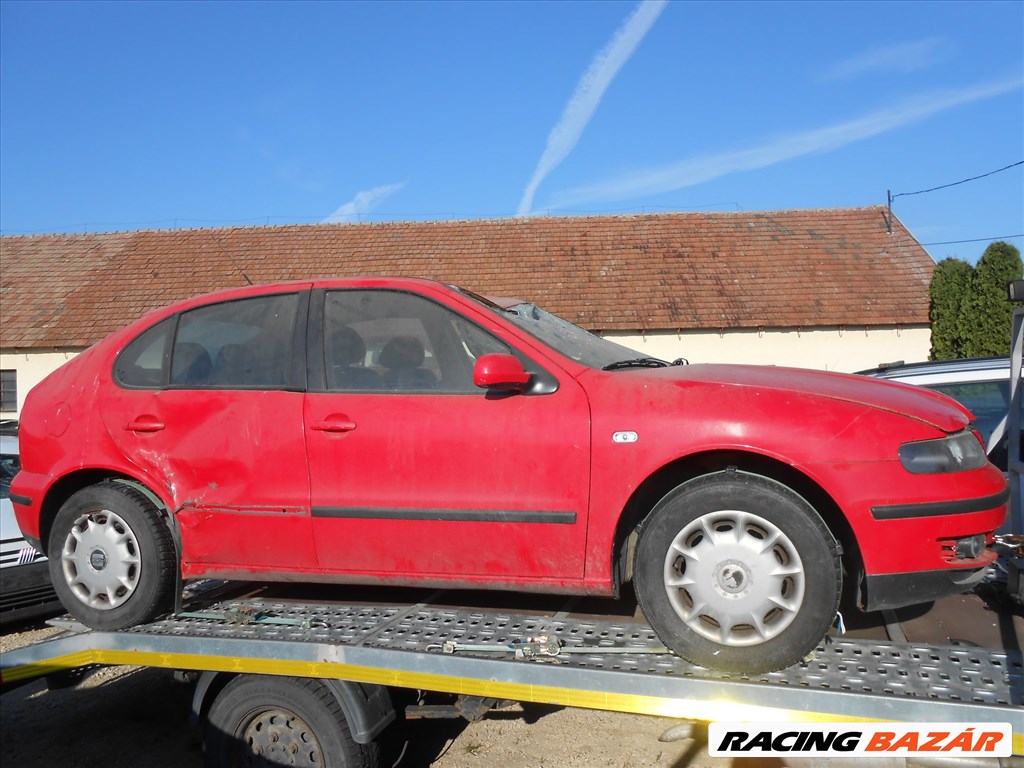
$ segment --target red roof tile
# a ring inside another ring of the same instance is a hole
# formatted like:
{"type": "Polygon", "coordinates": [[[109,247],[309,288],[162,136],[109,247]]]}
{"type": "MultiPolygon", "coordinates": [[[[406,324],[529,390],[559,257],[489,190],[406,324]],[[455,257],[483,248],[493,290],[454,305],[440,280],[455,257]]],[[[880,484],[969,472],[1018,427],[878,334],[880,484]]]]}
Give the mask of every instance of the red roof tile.
{"type": "Polygon", "coordinates": [[[732,213],[680,213],[567,218],[527,218],[494,220],[147,231],[99,234],[0,237],[0,348],[81,347],[93,343],[151,309],[201,293],[245,284],[245,275],[255,283],[355,275],[421,276],[451,282],[483,294],[524,297],[589,329],[634,331],[851,326],[927,325],[931,258],[897,219],[888,233],[883,206],[866,208],[732,213]]]}

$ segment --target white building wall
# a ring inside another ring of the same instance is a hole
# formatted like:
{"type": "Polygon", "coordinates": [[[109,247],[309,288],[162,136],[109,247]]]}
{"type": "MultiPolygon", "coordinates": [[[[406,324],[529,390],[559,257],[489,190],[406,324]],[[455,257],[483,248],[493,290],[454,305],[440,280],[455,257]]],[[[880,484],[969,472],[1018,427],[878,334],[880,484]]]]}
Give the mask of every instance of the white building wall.
{"type": "Polygon", "coordinates": [[[29,390],[37,384],[50,373],[58,368],[77,354],[79,350],[63,352],[0,352],[0,370],[16,370],[17,411],[0,411],[0,418],[15,418],[20,413],[29,390]]]}
{"type": "MultiPolygon", "coordinates": [[[[849,372],[875,367],[881,363],[902,360],[909,362],[927,360],[930,350],[930,328],[884,329],[834,329],[805,331],[742,331],[665,333],[661,332],[638,335],[634,333],[602,333],[604,337],[636,350],[643,355],[670,360],[683,356],[693,363],[719,362],[787,366],[849,372]]],[[[16,352],[0,353],[0,369],[17,371],[17,411],[0,411],[1,418],[17,418],[28,391],[52,371],[77,354],[76,350],[63,352],[16,352]]]]}
{"type": "Polygon", "coordinates": [[[601,336],[636,350],[644,355],[669,360],[684,357],[691,363],[736,363],[787,366],[844,372],[848,373],[875,367],[882,363],[899,361],[912,362],[927,360],[930,353],[931,335],[930,328],[894,328],[858,329],[840,328],[791,331],[726,330],[721,333],[713,332],[650,333],[645,334],[605,332],[601,336]]]}

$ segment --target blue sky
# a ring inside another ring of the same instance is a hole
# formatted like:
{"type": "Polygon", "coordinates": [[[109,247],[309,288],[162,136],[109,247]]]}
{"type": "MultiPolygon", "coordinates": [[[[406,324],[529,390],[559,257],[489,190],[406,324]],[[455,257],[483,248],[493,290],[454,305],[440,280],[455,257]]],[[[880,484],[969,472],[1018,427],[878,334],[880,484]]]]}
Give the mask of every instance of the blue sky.
{"type": "Polygon", "coordinates": [[[894,211],[936,259],[954,255],[974,262],[993,238],[1024,246],[1024,165],[928,194],[906,195],[995,171],[1024,160],[1024,2],[1010,2],[387,2],[367,3],[33,2],[0,1],[0,231],[9,234],[357,221],[501,218],[524,214],[581,215],[642,212],[768,210],[885,204],[887,189],[895,193],[894,211]]]}

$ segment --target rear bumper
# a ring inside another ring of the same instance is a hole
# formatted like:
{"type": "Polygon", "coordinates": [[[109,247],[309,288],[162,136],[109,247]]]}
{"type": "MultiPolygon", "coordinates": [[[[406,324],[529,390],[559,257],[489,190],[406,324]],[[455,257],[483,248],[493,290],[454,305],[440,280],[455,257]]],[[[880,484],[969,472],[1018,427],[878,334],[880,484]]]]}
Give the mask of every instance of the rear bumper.
{"type": "Polygon", "coordinates": [[[14,478],[10,492],[10,501],[12,502],[19,529],[26,541],[39,551],[45,553],[45,549],[41,543],[39,518],[42,502],[52,479],[47,475],[30,473],[22,469],[14,478]]]}
{"type": "Polygon", "coordinates": [[[952,569],[876,575],[868,575],[864,579],[861,597],[864,611],[873,611],[898,608],[905,606],[930,602],[941,597],[970,590],[985,577],[986,567],[952,569]]]}

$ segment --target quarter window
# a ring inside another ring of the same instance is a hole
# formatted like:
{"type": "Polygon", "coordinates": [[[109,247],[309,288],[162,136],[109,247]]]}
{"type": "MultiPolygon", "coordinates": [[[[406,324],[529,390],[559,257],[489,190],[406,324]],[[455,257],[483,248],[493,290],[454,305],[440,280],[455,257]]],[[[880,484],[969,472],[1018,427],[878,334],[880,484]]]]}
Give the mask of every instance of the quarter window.
{"type": "Polygon", "coordinates": [[[150,328],[135,339],[120,353],[115,364],[115,378],[121,384],[128,387],[149,388],[158,388],[164,385],[165,373],[169,359],[169,341],[174,328],[174,317],[170,317],[150,328]]]}

